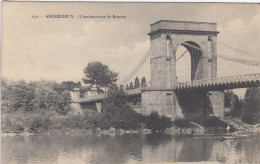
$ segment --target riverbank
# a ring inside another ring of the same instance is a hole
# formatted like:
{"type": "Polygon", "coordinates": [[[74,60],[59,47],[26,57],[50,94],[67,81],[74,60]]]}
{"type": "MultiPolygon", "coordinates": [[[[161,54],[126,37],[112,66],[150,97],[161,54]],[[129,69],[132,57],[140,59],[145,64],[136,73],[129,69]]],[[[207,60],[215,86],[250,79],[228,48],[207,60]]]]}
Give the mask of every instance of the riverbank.
{"type": "MultiPolygon", "coordinates": [[[[83,129],[71,128],[51,129],[36,131],[32,131],[27,128],[22,128],[22,129],[14,131],[2,130],[2,136],[14,136],[19,135],[24,136],[28,136],[35,135],[33,136],[42,135],[51,135],[60,134],[65,135],[70,134],[68,135],[91,134],[97,134],[112,135],[131,134],[138,134],[136,133],[143,134],[150,134],[153,132],[149,129],[144,128],[136,130],[125,130],[112,128],[105,130],[103,130],[99,128],[83,129]]],[[[204,130],[205,131],[203,127],[195,123],[191,123],[193,127],[186,128],[182,128],[175,126],[170,127],[172,128],[167,128],[163,133],[174,135],[180,135],[199,134],[204,134],[204,130]]]]}
{"type": "MultiPolygon", "coordinates": [[[[111,128],[106,130],[102,130],[99,128],[97,128],[98,125],[95,118],[97,118],[98,114],[94,112],[88,111],[87,114],[89,115],[75,115],[69,114],[65,116],[59,115],[54,112],[29,112],[20,112],[16,111],[11,113],[2,113],[1,117],[2,124],[1,128],[2,136],[7,136],[22,135],[26,136],[33,135],[51,135],[60,134],[64,135],[69,134],[71,135],[76,134],[105,134],[109,135],[132,134],[138,133],[143,134],[148,134],[152,133],[150,129],[153,129],[153,125],[149,127],[144,124],[137,130],[126,130],[111,128]]],[[[238,118],[228,118],[220,119],[216,117],[210,117],[202,121],[203,120],[197,120],[198,123],[192,122],[188,120],[184,119],[178,119],[171,123],[169,123],[171,128],[163,130],[166,134],[182,136],[189,135],[200,134],[198,135],[209,134],[225,134],[227,125],[228,123],[231,127],[231,133],[235,132],[240,134],[253,133],[251,131],[260,132],[260,124],[254,125],[250,125],[243,122],[238,118]]],[[[146,118],[141,118],[138,120],[143,120],[146,118]]],[[[106,125],[103,121],[101,125],[106,125]]],[[[161,122],[159,119],[157,122],[161,122]]]]}
{"type": "Polygon", "coordinates": [[[232,125],[236,128],[238,132],[249,131],[260,132],[260,124],[251,125],[243,122],[239,119],[241,118],[238,118],[226,117],[222,120],[232,125]]]}
{"type": "Polygon", "coordinates": [[[101,134],[114,135],[119,134],[117,135],[124,134],[135,134],[139,133],[146,134],[150,134],[151,132],[152,131],[148,129],[132,130],[125,130],[110,128],[112,129],[106,130],[102,130],[98,129],[94,130],[78,129],[64,129],[47,131],[35,132],[21,131],[3,132],[0,134],[3,136],[29,136],[48,135],[74,135],[91,134],[101,134]]]}
{"type": "MultiPolygon", "coordinates": [[[[112,128],[108,130],[102,130],[98,128],[89,130],[85,129],[77,129],[63,128],[65,129],[54,130],[44,131],[34,132],[28,131],[28,129],[23,130],[25,131],[2,131],[1,135],[2,137],[13,136],[29,136],[50,135],[85,135],[89,134],[106,135],[113,135],[134,134],[152,134],[151,130],[147,129],[131,130],[125,130],[112,128]]],[[[217,135],[225,135],[226,133],[225,131],[221,130],[215,129],[215,131],[210,128],[205,128],[195,123],[191,123],[195,125],[194,126],[193,128],[182,128],[174,126],[165,130],[163,133],[176,136],[198,136],[217,135]]],[[[260,124],[255,125],[251,125],[245,124],[243,129],[241,128],[236,131],[235,134],[249,134],[256,133],[260,132],[260,124]]]]}

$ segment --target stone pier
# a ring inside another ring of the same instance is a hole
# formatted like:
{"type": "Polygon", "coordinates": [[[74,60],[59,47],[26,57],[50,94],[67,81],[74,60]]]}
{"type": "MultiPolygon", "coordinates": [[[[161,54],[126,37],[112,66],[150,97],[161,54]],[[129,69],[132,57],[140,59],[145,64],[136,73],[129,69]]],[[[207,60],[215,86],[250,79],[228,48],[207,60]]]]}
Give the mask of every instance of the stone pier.
{"type": "Polygon", "coordinates": [[[187,49],[191,57],[191,80],[195,80],[212,79],[217,77],[217,34],[219,33],[216,29],[216,23],[200,22],[170,21],[168,20],[162,20],[151,24],[151,32],[149,33],[152,51],[153,52],[150,58],[151,80],[150,87],[143,90],[141,95],[142,99],[142,110],[146,115],[153,111],[157,111],[159,114],[171,117],[174,120],[179,117],[185,117],[190,119],[197,118],[206,118],[211,114],[222,117],[224,110],[224,97],[223,92],[211,92],[202,90],[190,90],[183,92],[177,92],[173,89],[178,82],[176,75],[176,56],[177,48],[181,45],[187,49]]]}

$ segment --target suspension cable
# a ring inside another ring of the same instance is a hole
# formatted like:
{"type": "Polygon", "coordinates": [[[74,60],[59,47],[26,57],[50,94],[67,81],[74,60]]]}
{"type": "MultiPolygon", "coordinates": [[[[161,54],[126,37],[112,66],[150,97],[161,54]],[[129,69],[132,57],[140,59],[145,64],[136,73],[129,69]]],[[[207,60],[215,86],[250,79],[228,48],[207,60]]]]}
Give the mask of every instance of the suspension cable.
{"type": "Polygon", "coordinates": [[[238,52],[245,53],[251,56],[254,56],[253,53],[243,50],[236,48],[232,46],[226,44],[218,40],[218,44],[219,42],[222,46],[227,47],[233,49],[233,50],[238,52]]]}
{"type": "Polygon", "coordinates": [[[185,55],[188,51],[187,49],[176,61],[176,62],[185,55]]]}
{"type": "MultiPolygon", "coordinates": [[[[248,60],[247,58],[247,60],[235,57],[228,56],[224,55],[215,55],[218,57],[228,60],[239,63],[243,64],[248,65],[259,67],[260,67],[260,63],[256,62],[252,60],[248,60]]],[[[198,50],[201,51],[203,50],[199,47],[191,45],[187,43],[183,43],[186,45],[193,48],[198,50]]],[[[207,51],[206,53],[208,54],[207,51]]]]}
{"type": "Polygon", "coordinates": [[[223,55],[216,55],[219,57],[223,59],[235,62],[242,64],[253,66],[260,67],[260,63],[256,63],[258,62],[244,60],[232,57],[223,55]]]}
{"type": "Polygon", "coordinates": [[[128,79],[131,79],[140,69],[149,57],[150,57],[151,47],[150,47],[148,51],[146,53],[142,58],[140,61],[128,75],[119,83],[124,84],[130,80],[128,79]]]}

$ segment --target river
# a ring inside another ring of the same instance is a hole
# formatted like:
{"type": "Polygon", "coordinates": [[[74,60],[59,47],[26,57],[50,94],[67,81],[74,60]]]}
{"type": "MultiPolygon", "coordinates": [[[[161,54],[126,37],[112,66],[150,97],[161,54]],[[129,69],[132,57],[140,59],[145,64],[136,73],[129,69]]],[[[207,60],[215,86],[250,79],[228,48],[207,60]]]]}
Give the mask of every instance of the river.
{"type": "Polygon", "coordinates": [[[33,163],[40,164],[50,164],[54,163],[65,164],[82,164],[86,163],[107,164],[143,163],[167,163],[179,161],[180,163],[185,162],[205,163],[205,161],[211,163],[237,163],[241,164],[250,163],[260,163],[260,134],[256,134],[252,138],[244,139],[233,139],[220,141],[210,137],[195,137],[191,138],[187,137],[173,137],[169,135],[144,135],[139,134],[111,135],[104,135],[82,134],[72,135],[69,134],[65,135],[51,135],[29,136],[2,136],[1,140],[2,152],[1,164],[29,164],[33,163]]]}

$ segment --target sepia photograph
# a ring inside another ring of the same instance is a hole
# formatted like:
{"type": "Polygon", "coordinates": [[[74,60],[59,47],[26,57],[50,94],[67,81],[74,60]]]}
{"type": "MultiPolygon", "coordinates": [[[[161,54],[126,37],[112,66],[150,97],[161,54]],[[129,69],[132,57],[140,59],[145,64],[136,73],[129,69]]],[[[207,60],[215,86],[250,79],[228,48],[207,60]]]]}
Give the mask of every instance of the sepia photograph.
{"type": "Polygon", "coordinates": [[[1,23],[1,164],[8,164],[166,164],[222,164],[256,164],[260,162],[260,4],[256,3],[150,2],[28,2],[3,1],[1,23]]]}

